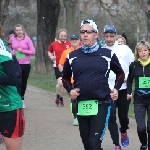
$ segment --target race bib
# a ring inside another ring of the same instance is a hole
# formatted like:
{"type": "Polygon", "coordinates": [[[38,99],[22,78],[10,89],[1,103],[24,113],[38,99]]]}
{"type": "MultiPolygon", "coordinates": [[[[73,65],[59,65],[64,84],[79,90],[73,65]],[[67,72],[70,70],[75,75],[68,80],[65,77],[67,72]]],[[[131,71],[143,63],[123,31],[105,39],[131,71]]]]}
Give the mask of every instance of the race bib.
{"type": "Polygon", "coordinates": [[[96,100],[87,100],[85,101],[79,101],[78,106],[78,113],[77,114],[81,116],[84,116],[97,115],[98,111],[98,101],[96,100]]]}
{"type": "Polygon", "coordinates": [[[16,51],[16,58],[25,58],[25,54],[22,53],[18,51],[16,51]]]}
{"type": "Polygon", "coordinates": [[[150,88],[150,77],[139,77],[139,88],[150,88]]]}

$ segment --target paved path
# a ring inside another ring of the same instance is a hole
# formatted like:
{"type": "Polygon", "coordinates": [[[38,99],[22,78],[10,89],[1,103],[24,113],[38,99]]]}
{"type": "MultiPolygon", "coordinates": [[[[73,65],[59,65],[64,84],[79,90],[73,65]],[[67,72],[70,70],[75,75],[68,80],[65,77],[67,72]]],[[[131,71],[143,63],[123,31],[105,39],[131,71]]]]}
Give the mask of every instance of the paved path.
{"type": "MultiPolygon", "coordinates": [[[[78,127],[76,126],[72,126],[72,121],[73,121],[71,113],[69,108],[70,100],[66,98],[64,107],[56,107],[54,104],[55,94],[28,85],[28,86],[25,98],[26,109],[25,110],[26,123],[26,127],[22,150],[84,150],[81,141],[79,134],[78,127]]],[[[127,147],[122,149],[125,150],[139,150],[140,145],[139,141],[137,137],[136,128],[134,119],[130,119],[130,128],[128,132],[130,137],[130,145],[127,147]]],[[[105,137],[104,135],[103,148],[105,150],[113,150],[114,146],[111,139],[108,131],[107,131],[105,137]]],[[[5,150],[4,143],[0,144],[0,150],[5,150]]]]}

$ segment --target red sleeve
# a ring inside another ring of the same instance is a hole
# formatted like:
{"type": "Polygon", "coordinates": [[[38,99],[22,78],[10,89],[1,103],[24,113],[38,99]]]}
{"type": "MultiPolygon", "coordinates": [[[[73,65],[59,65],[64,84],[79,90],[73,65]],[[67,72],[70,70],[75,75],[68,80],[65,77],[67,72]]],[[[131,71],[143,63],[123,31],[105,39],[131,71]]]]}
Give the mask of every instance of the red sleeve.
{"type": "Polygon", "coordinates": [[[50,46],[48,51],[51,53],[53,53],[54,49],[53,51],[53,42],[50,46]]]}

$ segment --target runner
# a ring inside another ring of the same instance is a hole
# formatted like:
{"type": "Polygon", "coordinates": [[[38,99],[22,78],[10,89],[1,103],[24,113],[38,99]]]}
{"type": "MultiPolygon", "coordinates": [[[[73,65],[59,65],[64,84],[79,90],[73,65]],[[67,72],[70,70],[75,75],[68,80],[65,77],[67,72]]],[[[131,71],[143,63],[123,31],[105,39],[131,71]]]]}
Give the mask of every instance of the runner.
{"type": "Polygon", "coordinates": [[[127,94],[128,92],[127,98],[130,99],[132,98],[132,93],[134,93],[134,109],[135,117],[137,125],[137,131],[139,139],[141,143],[141,145],[140,150],[146,150],[148,146],[148,150],[150,150],[150,45],[147,43],[149,42],[141,41],[142,42],[138,43],[135,49],[135,61],[132,63],[131,64],[129,68],[129,73],[127,83],[128,87],[127,94]],[[135,80],[135,85],[134,92],[132,92],[132,88],[133,80],[135,80]],[[147,128],[145,123],[146,119],[147,118],[148,118],[147,123],[147,128]],[[149,117],[146,117],[146,112],[148,116],[149,117]],[[148,141],[147,139],[148,137],[148,141]]]}
{"type": "Polygon", "coordinates": [[[21,92],[21,96],[23,104],[23,108],[25,108],[24,97],[27,85],[27,81],[29,76],[31,67],[30,60],[30,56],[35,54],[35,51],[32,41],[28,35],[27,37],[27,35],[24,28],[21,24],[17,24],[16,26],[15,24],[15,34],[16,32],[15,36],[12,36],[9,41],[12,45],[11,44],[12,54],[15,55],[21,67],[22,71],[22,77],[21,92]]]}
{"type": "Polygon", "coordinates": [[[64,89],[62,83],[62,73],[59,71],[58,66],[59,62],[62,52],[71,46],[71,45],[70,41],[66,41],[67,37],[67,30],[65,29],[60,29],[58,32],[58,40],[53,42],[50,46],[48,53],[49,58],[50,56],[51,61],[53,61],[53,65],[55,73],[56,79],[57,79],[56,90],[56,101],[55,99],[56,106],[64,106],[63,95],[64,97],[64,89]]]}
{"type": "Polygon", "coordinates": [[[117,35],[117,40],[119,45],[126,45],[126,39],[120,35],[117,35]]]}
{"type": "MultiPolygon", "coordinates": [[[[71,48],[69,48],[66,50],[64,50],[59,61],[59,68],[60,72],[62,72],[64,64],[66,60],[68,54],[73,51],[78,49],[80,46],[79,47],[80,41],[80,39],[78,35],[77,34],[73,34],[73,36],[72,34],[70,38],[71,42],[71,48]]],[[[76,106],[76,102],[75,100],[71,100],[71,102],[70,107],[74,118],[73,125],[76,126],[78,125],[77,115],[76,106]]],[[[73,80],[71,77],[71,82],[73,85],[73,80]]]]}
{"type": "Polygon", "coordinates": [[[17,91],[16,84],[17,84],[16,73],[15,67],[13,62],[12,57],[10,50],[8,46],[8,42],[4,39],[4,36],[2,28],[0,26],[0,131],[2,134],[4,138],[4,142],[7,150],[21,150],[24,131],[25,122],[24,115],[22,107],[22,101],[17,91]]]}
{"type": "MultiPolygon", "coordinates": [[[[115,146],[114,150],[121,150],[121,147],[119,143],[119,139],[118,126],[116,122],[116,106],[118,109],[118,114],[119,120],[121,127],[120,126],[121,138],[121,142],[124,147],[128,146],[129,144],[129,138],[126,131],[127,131],[129,122],[128,113],[129,106],[130,102],[130,99],[128,102],[126,95],[127,95],[127,91],[126,80],[128,76],[129,68],[130,63],[132,62],[134,58],[133,54],[131,50],[128,46],[124,45],[118,45],[118,42],[116,41],[117,37],[117,33],[116,28],[112,25],[106,25],[104,28],[104,36],[106,43],[107,44],[103,47],[109,49],[116,54],[123,69],[125,74],[124,84],[121,87],[118,92],[118,100],[113,103],[112,104],[111,116],[110,117],[108,127],[110,131],[111,137],[115,146]]],[[[115,83],[116,75],[111,71],[109,75],[109,85],[112,90],[113,88],[115,83]]]]}
{"type": "Polygon", "coordinates": [[[105,48],[100,48],[97,42],[98,34],[98,29],[96,24],[91,20],[85,20],[81,22],[80,31],[81,39],[83,44],[81,48],[68,54],[65,64],[64,64],[62,80],[64,86],[72,99],[77,100],[77,111],[78,109],[77,118],[78,116],[80,134],[85,150],[102,150],[101,145],[104,136],[110,113],[111,98],[115,101],[118,97],[118,90],[121,86],[123,82],[124,78],[124,73],[117,58],[115,54],[109,50],[105,48]],[[116,73],[116,80],[115,85],[113,90],[111,91],[108,84],[108,79],[110,68],[116,73]],[[74,84],[72,87],[71,79],[73,73],[74,84]]]}
{"type": "Polygon", "coordinates": [[[14,30],[10,30],[8,34],[8,39],[12,38],[11,37],[16,35],[14,30]]]}

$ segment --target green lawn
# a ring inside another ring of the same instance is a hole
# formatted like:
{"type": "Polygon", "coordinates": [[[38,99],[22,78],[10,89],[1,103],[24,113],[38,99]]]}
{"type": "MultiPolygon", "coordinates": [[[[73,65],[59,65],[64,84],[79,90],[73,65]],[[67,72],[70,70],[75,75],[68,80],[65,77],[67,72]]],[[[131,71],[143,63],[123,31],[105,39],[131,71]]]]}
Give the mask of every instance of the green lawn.
{"type": "MultiPolygon", "coordinates": [[[[28,84],[32,85],[37,87],[48,91],[55,92],[56,84],[56,79],[54,74],[37,74],[33,73],[32,68],[31,71],[28,81],[28,84]]],[[[133,104],[133,100],[132,100],[130,105],[129,114],[130,117],[134,117],[133,104]]],[[[33,67],[34,63],[34,59],[31,60],[31,64],[33,67]]]]}
{"type": "Polygon", "coordinates": [[[56,86],[56,79],[54,74],[37,74],[32,71],[33,69],[32,70],[34,63],[34,59],[32,59],[31,62],[31,67],[32,65],[30,75],[28,80],[28,84],[32,85],[37,87],[48,91],[55,92],[56,86]]]}

